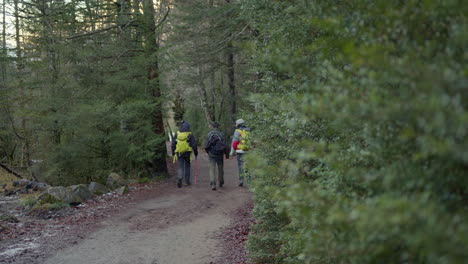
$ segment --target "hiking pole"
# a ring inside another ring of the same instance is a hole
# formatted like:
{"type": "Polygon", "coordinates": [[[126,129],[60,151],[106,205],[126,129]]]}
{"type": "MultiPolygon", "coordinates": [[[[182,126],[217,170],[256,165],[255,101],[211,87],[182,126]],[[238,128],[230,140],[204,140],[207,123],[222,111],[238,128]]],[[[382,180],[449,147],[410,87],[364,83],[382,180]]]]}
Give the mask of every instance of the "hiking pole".
{"type": "Polygon", "coordinates": [[[195,158],[194,167],[194,184],[197,184],[198,170],[198,163],[197,158],[195,158]]]}

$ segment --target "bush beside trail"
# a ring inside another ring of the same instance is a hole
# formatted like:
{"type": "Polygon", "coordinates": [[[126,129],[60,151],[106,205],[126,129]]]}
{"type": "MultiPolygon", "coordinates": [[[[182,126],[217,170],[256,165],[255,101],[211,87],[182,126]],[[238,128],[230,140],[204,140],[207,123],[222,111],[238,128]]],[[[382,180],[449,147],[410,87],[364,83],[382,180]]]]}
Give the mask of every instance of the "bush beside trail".
{"type": "Polygon", "coordinates": [[[468,183],[467,173],[468,163],[467,73],[468,7],[463,1],[395,1],[391,0],[365,1],[273,1],[241,1],[239,11],[255,31],[255,38],[244,42],[251,73],[258,77],[250,84],[257,93],[251,96],[253,108],[248,119],[257,148],[251,153],[248,163],[254,194],[256,223],[253,227],[248,244],[252,259],[257,263],[465,263],[468,258],[468,226],[467,220],[468,183]]]}

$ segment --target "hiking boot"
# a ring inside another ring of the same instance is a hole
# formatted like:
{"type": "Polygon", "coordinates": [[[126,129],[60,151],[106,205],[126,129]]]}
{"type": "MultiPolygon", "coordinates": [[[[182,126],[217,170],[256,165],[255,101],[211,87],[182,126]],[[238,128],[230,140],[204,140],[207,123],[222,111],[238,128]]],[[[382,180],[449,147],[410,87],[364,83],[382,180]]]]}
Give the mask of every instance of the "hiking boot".
{"type": "Polygon", "coordinates": [[[242,187],[243,186],[243,182],[240,182],[239,185],[239,187],[242,187]]]}
{"type": "Polygon", "coordinates": [[[224,183],[224,181],[220,181],[219,186],[221,189],[223,187],[224,183]]]}
{"type": "Polygon", "coordinates": [[[182,187],[182,180],[178,180],[177,187],[180,188],[182,187]]]}

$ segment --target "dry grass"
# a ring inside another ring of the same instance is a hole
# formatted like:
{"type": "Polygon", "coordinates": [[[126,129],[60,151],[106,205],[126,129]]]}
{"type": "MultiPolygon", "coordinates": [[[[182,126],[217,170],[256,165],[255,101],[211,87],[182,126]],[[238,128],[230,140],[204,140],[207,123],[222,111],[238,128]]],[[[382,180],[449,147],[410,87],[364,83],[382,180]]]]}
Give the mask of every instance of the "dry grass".
{"type": "Polygon", "coordinates": [[[13,180],[14,181],[16,181],[20,179],[18,178],[4,170],[5,169],[0,168],[0,185],[7,184],[7,189],[12,187],[13,180]]]}

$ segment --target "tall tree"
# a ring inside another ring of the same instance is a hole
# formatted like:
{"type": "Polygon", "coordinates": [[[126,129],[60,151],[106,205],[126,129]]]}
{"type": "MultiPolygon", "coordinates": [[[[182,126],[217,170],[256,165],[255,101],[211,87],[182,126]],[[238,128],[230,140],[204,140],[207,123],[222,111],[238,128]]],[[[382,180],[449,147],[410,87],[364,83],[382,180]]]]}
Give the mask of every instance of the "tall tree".
{"type": "Polygon", "coordinates": [[[167,172],[166,159],[167,153],[165,141],[164,139],[165,135],[163,115],[163,103],[161,99],[160,73],[159,70],[159,44],[160,32],[158,27],[162,24],[167,17],[170,9],[168,8],[166,14],[156,26],[156,17],[157,17],[153,0],[143,0],[143,34],[145,38],[144,42],[145,52],[149,59],[147,68],[148,70],[148,83],[155,103],[155,107],[153,114],[153,126],[155,134],[162,138],[161,142],[157,143],[154,150],[155,154],[152,163],[154,173],[161,174],[166,174],[167,172]]]}

